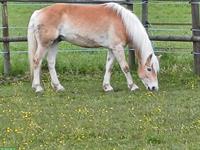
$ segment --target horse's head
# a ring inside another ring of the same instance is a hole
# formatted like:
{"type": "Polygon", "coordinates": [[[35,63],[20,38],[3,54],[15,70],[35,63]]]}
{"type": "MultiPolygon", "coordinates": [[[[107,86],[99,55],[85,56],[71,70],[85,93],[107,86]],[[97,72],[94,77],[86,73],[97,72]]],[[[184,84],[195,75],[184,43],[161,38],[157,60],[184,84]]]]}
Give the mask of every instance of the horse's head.
{"type": "Polygon", "coordinates": [[[139,76],[146,88],[151,91],[158,90],[159,86],[158,88],[158,81],[157,74],[159,70],[159,62],[157,56],[153,55],[155,54],[150,54],[147,59],[145,63],[143,64],[139,64],[138,73],[139,76]]]}

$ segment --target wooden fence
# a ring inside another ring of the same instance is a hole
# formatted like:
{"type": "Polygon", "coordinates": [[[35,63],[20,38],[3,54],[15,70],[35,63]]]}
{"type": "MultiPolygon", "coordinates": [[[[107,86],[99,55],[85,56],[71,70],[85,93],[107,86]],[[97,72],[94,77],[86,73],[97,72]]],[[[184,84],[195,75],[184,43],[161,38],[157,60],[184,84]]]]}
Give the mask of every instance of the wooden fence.
{"type": "MultiPolygon", "coordinates": [[[[193,42],[194,65],[194,72],[199,75],[200,75],[200,35],[199,4],[199,0],[190,0],[191,7],[192,27],[192,36],[150,36],[150,39],[154,41],[174,41],[189,42],[193,42]]],[[[8,15],[7,4],[8,0],[0,0],[0,1],[2,5],[2,20],[3,34],[1,38],[0,36],[0,42],[4,43],[3,44],[4,52],[4,73],[5,75],[9,74],[11,66],[10,61],[10,54],[9,43],[12,42],[22,42],[27,41],[27,37],[26,36],[22,37],[10,37],[9,34],[8,15]]],[[[126,5],[128,9],[132,11],[133,7],[133,0],[9,0],[9,2],[36,2],[65,3],[90,3],[97,4],[109,2],[115,2],[124,5],[126,5]]],[[[148,31],[148,0],[142,0],[142,22],[147,31],[148,31]]],[[[135,51],[129,50],[129,63],[130,67],[132,67],[135,61],[135,57],[134,52],[135,51]]],[[[187,24],[175,23],[169,23],[164,25],[188,25],[188,22],[187,24]]],[[[156,25],[162,24],[164,23],[153,23],[156,25]]]]}

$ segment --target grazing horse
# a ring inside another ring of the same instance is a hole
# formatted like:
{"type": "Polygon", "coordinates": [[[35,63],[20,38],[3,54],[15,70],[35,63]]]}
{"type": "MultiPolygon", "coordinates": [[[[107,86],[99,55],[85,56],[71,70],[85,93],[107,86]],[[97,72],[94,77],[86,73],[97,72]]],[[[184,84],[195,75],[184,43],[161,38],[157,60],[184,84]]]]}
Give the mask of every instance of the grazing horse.
{"type": "Polygon", "coordinates": [[[60,41],[67,41],[79,46],[91,48],[98,47],[103,47],[108,48],[106,67],[103,83],[103,87],[104,91],[112,91],[113,89],[110,84],[111,72],[114,60],[117,60],[127,80],[128,87],[132,92],[139,88],[133,81],[130,72],[129,67],[126,61],[124,51],[124,47],[128,45],[135,48],[135,52],[138,62],[138,74],[147,89],[152,90],[158,90],[158,83],[157,74],[159,70],[159,63],[158,59],[155,55],[149,38],[143,26],[135,14],[116,3],[105,3],[107,4],[93,5],[69,4],[55,4],[36,11],[31,16],[28,28],[28,39],[29,57],[31,73],[33,77],[32,87],[37,92],[43,91],[40,81],[40,71],[43,57],[47,55],[48,66],[51,78],[51,86],[57,91],[61,91],[65,89],[59,82],[55,68],[55,62],[57,51],[57,46],[60,41]]]}

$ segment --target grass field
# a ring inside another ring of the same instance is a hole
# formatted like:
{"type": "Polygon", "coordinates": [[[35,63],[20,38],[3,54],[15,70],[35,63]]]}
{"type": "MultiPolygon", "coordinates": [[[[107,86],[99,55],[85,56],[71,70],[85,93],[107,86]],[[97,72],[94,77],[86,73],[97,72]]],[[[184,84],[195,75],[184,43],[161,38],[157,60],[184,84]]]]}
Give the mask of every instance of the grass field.
{"type": "MultiPolygon", "coordinates": [[[[45,89],[43,94],[37,95],[32,91],[29,79],[28,63],[26,54],[17,54],[14,52],[27,49],[27,43],[12,43],[11,48],[12,72],[10,77],[4,77],[1,73],[0,80],[0,149],[7,147],[19,149],[50,150],[64,150],[68,149],[77,150],[87,149],[92,150],[131,150],[136,149],[140,150],[171,149],[179,150],[188,149],[199,149],[200,145],[200,95],[199,91],[200,85],[200,78],[193,74],[193,56],[189,53],[193,50],[191,43],[167,42],[154,42],[157,51],[159,47],[172,53],[162,53],[161,66],[161,70],[159,76],[160,90],[157,92],[147,92],[136,74],[136,69],[132,71],[133,77],[135,81],[139,86],[140,90],[132,93],[127,88],[126,82],[124,77],[120,70],[118,65],[115,65],[112,80],[112,84],[115,91],[110,93],[104,93],[101,87],[103,78],[106,55],[106,51],[98,52],[59,52],[57,62],[57,68],[60,80],[66,89],[64,93],[56,93],[50,86],[50,80],[45,61],[43,67],[42,83],[45,89]]],[[[189,5],[154,5],[152,4],[149,9],[150,14],[149,19],[153,22],[191,22],[189,5]]],[[[21,5],[12,5],[15,3],[10,3],[9,8],[9,21],[11,25],[19,27],[27,25],[29,16],[33,10],[43,6],[21,5]]],[[[186,30],[174,31],[150,31],[150,34],[158,35],[162,34],[183,35],[190,35],[190,27],[183,27],[155,26],[155,28],[182,28],[186,30]]],[[[14,36],[19,35],[24,36],[27,29],[11,29],[10,34],[14,36]]],[[[77,47],[72,45],[62,43],[59,49],[77,49],[77,47]]],[[[136,14],[140,15],[140,5],[133,6],[136,14]]],[[[2,63],[4,59],[0,58],[0,69],[3,70],[2,63]]]]}

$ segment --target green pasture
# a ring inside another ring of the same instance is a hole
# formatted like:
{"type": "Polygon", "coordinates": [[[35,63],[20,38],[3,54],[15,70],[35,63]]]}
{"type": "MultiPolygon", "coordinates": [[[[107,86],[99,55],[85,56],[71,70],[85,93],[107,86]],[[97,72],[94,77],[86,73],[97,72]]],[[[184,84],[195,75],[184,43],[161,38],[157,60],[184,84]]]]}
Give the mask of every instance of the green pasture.
{"type": "MultiPolygon", "coordinates": [[[[102,84],[106,55],[106,49],[99,49],[95,52],[79,52],[80,48],[71,44],[62,42],[60,46],[56,66],[59,76],[61,82],[66,89],[65,92],[58,93],[53,90],[50,85],[50,79],[45,60],[43,64],[42,81],[45,90],[43,94],[36,95],[31,88],[29,76],[27,53],[18,53],[21,51],[27,51],[27,43],[11,43],[10,47],[11,51],[11,55],[12,71],[10,76],[6,77],[3,76],[3,56],[0,57],[0,68],[1,72],[0,79],[0,149],[39,150],[133,150],[152,150],[163,149],[182,150],[186,149],[193,150],[199,149],[200,145],[200,94],[199,90],[200,86],[200,78],[193,73],[193,55],[191,55],[192,47],[192,43],[170,42],[153,42],[157,54],[162,54],[162,58],[160,63],[159,84],[160,88],[158,92],[150,92],[145,89],[137,75],[136,68],[132,71],[133,79],[140,88],[140,90],[133,92],[128,91],[125,79],[117,63],[114,67],[111,82],[114,88],[114,92],[108,93],[104,93],[102,89],[102,84]]],[[[180,5],[172,4],[150,4],[149,11],[149,22],[178,22],[191,23],[191,9],[189,4],[180,5]]],[[[42,7],[41,5],[24,5],[13,3],[9,3],[9,23],[11,27],[19,27],[10,29],[10,36],[24,36],[26,33],[26,27],[30,16],[33,11],[42,7]]],[[[191,35],[190,26],[153,26],[149,30],[149,34],[154,35],[191,35]],[[175,29],[173,30],[154,30],[152,29],[175,29]]],[[[134,12],[140,17],[141,5],[134,5],[134,12]]],[[[0,51],[4,50],[1,44],[0,51]]]]}

